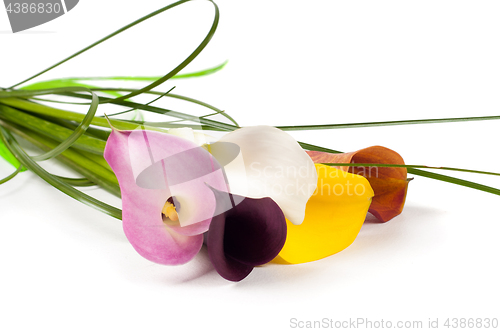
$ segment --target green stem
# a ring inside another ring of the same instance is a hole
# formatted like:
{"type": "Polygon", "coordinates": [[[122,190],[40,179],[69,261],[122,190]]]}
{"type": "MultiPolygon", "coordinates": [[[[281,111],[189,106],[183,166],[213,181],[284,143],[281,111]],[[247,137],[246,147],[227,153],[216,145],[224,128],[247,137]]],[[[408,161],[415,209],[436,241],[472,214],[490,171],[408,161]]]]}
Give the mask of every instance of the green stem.
{"type": "MultiPolygon", "coordinates": [[[[40,104],[17,98],[0,98],[0,104],[8,105],[22,110],[47,116],[54,117],[71,121],[81,122],[84,118],[85,114],[63,110],[40,104]]],[[[138,125],[133,123],[130,123],[126,121],[110,119],[111,124],[118,129],[129,130],[137,129],[138,125]]],[[[110,128],[107,120],[99,117],[94,117],[90,124],[101,127],[110,128]]]]}
{"type": "MultiPolygon", "coordinates": [[[[74,131],[37,117],[20,111],[8,106],[0,105],[0,118],[30,129],[36,132],[47,136],[57,141],[62,142],[72,135],[74,131]]],[[[105,141],[86,135],[82,135],[74,142],[73,147],[92,153],[102,154],[105,147],[105,141]]]]}
{"type": "Polygon", "coordinates": [[[1,138],[9,149],[24,166],[36,174],[45,181],[57,189],[71,197],[83,203],[120,220],[122,216],[121,210],[102,202],[79,191],[46,171],[30,158],[23,150],[9,132],[0,125],[0,134],[1,138]]]}
{"type": "MultiPolygon", "coordinates": [[[[62,126],[71,130],[75,130],[79,124],[75,122],[48,116],[39,115],[38,117],[54,123],[58,125],[62,126]]],[[[111,131],[104,130],[93,127],[88,127],[87,130],[85,134],[104,141],[107,141],[108,138],[111,132],[111,131]]]]}
{"type": "MultiPolygon", "coordinates": [[[[86,156],[71,148],[65,151],[57,157],[58,159],[68,166],[81,174],[91,181],[100,186],[107,191],[120,198],[120,191],[118,182],[113,172],[90,159],[87,157],[90,153],[86,156]]],[[[45,137],[27,129],[23,129],[15,125],[3,122],[1,123],[3,127],[8,129],[17,135],[38,147],[44,150],[49,150],[58,144],[49,138],[45,137]]]]}
{"type": "MultiPolygon", "coordinates": [[[[114,175],[114,173],[109,165],[102,155],[98,155],[96,154],[90,153],[83,151],[78,151],[81,155],[97,164],[106,169],[114,175]]],[[[113,175],[113,179],[115,178],[113,175]]]]}

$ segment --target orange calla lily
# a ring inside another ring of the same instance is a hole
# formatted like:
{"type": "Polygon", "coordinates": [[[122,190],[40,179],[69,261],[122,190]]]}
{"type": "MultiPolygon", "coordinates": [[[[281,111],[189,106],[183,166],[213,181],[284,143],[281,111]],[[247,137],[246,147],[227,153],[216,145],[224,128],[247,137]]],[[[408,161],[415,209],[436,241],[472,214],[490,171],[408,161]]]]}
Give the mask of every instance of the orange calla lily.
{"type": "MultiPolygon", "coordinates": [[[[408,185],[407,172],[406,168],[363,166],[331,166],[347,172],[360,175],[366,178],[370,183],[375,193],[375,195],[370,206],[369,211],[380,221],[385,222],[400,214],[404,206],[408,185]]],[[[396,152],[390,149],[380,146],[372,146],[355,152],[336,154],[323,152],[311,151],[307,152],[315,163],[348,163],[371,164],[404,164],[403,158],[396,152]]]]}

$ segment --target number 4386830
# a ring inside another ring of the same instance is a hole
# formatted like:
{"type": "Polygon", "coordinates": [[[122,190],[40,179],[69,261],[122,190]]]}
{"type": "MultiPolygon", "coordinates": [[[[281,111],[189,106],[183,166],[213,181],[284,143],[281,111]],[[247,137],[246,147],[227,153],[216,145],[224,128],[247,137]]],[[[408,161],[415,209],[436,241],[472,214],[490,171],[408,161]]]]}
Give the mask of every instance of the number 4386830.
{"type": "Polygon", "coordinates": [[[60,13],[62,9],[60,3],[56,2],[57,3],[9,3],[7,7],[6,6],[6,10],[9,14],[12,13],[18,14],[20,13],[25,14],[29,13],[33,14],[37,13],[41,14],[44,13],[48,14],[55,13],[60,13]]]}
{"type": "Polygon", "coordinates": [[[498,318],[489,319],[491,318],[475,318],[477,319],[471,318],[449,318],[445,320],[444,326],[448,328],[498,328],[498,318]]]}

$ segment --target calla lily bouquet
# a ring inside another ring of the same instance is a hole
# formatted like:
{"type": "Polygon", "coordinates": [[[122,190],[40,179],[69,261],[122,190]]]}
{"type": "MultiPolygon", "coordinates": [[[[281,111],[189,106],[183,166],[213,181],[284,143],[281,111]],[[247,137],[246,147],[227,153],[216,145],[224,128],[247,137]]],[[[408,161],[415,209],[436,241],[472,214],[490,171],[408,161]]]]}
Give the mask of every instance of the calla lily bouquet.
{"type": "MultiPolygon", "coordinates": [[[[334,254],[348,247],[356,238],[369,211],[381,222],[386,222],[403,212],[409,182],[408,173],[468,187],[500,195],[499,189],[424,170],[432,167],[420,165],[406,165],[398,153],[385,147],[374,146],[347,153],[296,141],[287,131],[465,121],[496,120],[499,116],[417,120],[306,126],[278,127],[265,126],[241,127],[231,116],[215,107],[189,97],[154,90],[169,79],[203,76],[214,73],[223,68],[225,64],[199,72],[179,74],[206,46],[217,29],[219,11],[214,2],[215,17],[210,30],[196,50],[174,69],[162,77],[77,77],[38,82],[28,86],[27,82],[122,32],[154,16],[188,1],[184,0],[167,6],[132,23],[35,75],[13,86],[0,89],[0,155],[18,169],[0,182],[5,183],[22,171],[30,170],[54,187],[74,198],[122,221],[125,234],[136,251],[145,258],[159,264],[175,265],[187,263],[206,245],[209,258],[215,269],[223,278],[233,281],[241,281],[256,267],[272,262],[278,264],[296,264],[314,261],[334,254]],[[152,105],[160,98],[171,98],[200,105],[210,110],[210,114],[200,117],[152,105]],[[111,206],[78,190],[81,186],[97,186],[122,199],[122,209],[111,206]],[[68,178],[49,173],[38,162],[54,158],[81,174],[81,178],[68,178]],[[88,81],[147,81],[148,85],[140,89],[106,88],[88,84],[88,81]],[[153,122],[142,119],[145,112],[164,114],[179,120],[169,122],[153,122]],[[96,116],[98,105],[109,104],[124,108],[120,113],[96,116]],[[31,157],[19,142],[19,138],[32,143],[45,152],[31,157]],[[69,110],[75,98],[89,106],[86,114],[69,110]],[[139,95],[152,97],[146,104],[136,100],[139,95]],[[224,117],[224,121],[213,120],[215,115],[224,117]],[[53,106],[56,102],[65,104],[62,108],[53,106]],[[122,117],[133,113],[133,118],[122,117]]],[[[438,168],[442,170],[469,172],[498,176],[498,173],[443,167],[438,168]]]]}

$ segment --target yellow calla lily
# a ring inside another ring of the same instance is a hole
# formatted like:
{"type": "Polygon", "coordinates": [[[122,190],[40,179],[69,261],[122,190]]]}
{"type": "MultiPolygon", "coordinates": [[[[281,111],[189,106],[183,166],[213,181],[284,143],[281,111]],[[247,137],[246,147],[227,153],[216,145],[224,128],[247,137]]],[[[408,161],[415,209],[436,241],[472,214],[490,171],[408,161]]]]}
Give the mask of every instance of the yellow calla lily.
{"type": "Polygon", "coordinates": [[[348,247],[355,239],[364,221],[374,193],[369,183],[364,177],[346,172],[332,167],[319,164],[315,164],[318,177],[317,189],[307,203],[304,222],[300,225],[295,225],[287,220],[287,236],[285,244],[278,256],[273,262],[284,264],[298,264],[318,260],[336,253],[348,247]]]}

